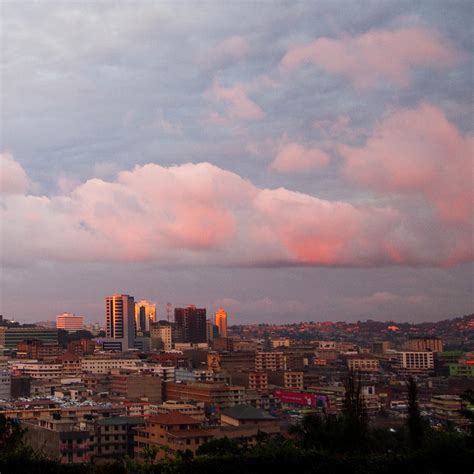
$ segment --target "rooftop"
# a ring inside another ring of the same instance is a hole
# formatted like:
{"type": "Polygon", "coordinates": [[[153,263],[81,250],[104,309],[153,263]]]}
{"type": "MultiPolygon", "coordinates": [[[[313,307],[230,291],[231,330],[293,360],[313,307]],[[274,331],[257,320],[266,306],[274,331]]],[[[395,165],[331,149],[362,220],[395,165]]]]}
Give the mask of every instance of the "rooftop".
{"type": "Polygon", "coordinates": [[[99,425],[106,426],[110,426],[128,424],[144,424],[145,422],[143,418],[133,417],[112,417],[110,418],[104,418],[97,421],[98,426],[99,425]]]}
{"type": "Polygon", "coordinates": [[[238,420],[275,420],[276,418],[265,412],[250,405],[236,405],[236,406],[222,410],[221,414],[238,420]]]}
{"type": "Polygon", "coordinates": [[[186,424],[194,425],[199,424],[199,421],[192,417],[188,415],[183,414],[178,411],[170,413],[165,413],[152,416],[149,418],[149,422],[158,424],[169,425],[188,425],[186,424]]]}

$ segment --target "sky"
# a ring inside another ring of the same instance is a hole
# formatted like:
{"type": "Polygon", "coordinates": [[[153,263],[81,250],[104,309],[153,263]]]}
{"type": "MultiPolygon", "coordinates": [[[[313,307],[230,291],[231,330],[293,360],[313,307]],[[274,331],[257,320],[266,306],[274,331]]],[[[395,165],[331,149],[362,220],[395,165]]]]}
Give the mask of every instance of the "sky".
{"type": "Polygon", "coordinates": [[[166,317],[165,304],[205,306],[211,315],[220,305],[229,312],[229,323],[363,320],[432,321],[473,313],[473,39],[472,35],[473,3],[467,0],[260,2],[97,1],[93,2],[2,2],[0,18],[0,197],[0,314],[22,322],[52,319],[65,310],[84,316],[88,322],[104,322],[104,296],[122,292],[158,303],[158,317],[166,317]]]}

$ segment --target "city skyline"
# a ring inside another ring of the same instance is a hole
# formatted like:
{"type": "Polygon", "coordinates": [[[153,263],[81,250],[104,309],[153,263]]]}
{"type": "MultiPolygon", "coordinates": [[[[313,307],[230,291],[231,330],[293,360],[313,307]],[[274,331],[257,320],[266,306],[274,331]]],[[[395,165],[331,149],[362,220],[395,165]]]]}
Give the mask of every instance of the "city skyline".
{"type": "Polygon", "coordinates": [[[425,2],[348,2],[344,7],[333,1],[249,5],[177,5],[167,2],[61,4],[3,3],[1,19],[2,64],[0,158],[0,315],[24,322],[50,320],[65,311],[83,316],[87,322],[104,321],[103,296],[126,293],[140,299],[159,302],[157,319],[166,319],[166,301],[179,308],[191,302],[211,314],[224,307],[232,323],[361,320],[436,321],[473,312],[473,221],[472,34],[472,9],[469,2],[425,2]]]}

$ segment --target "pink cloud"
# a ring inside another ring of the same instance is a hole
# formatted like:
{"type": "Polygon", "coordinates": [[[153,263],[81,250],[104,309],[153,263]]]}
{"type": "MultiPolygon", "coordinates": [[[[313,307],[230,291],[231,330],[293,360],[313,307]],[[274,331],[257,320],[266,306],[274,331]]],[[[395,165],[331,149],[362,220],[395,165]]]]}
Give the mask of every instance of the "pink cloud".
{"type": "Polygon", "coordinates": [[[11,154],[7,153],[0,153],[0,194],[20,194],[26,192],[29,185],[29,180],[24,170],[20,164],[14,160],[11,154]]]}
{"type": "Polygon", "coordinates": [[[271,189],[260,188],[236,174],[207,163],[187,164],[165,168],[153,163],[120,172],[111,180],[91,179],[64,193],[52,196],[39,196],[23,193],[3,195],[0,216],[2,224],[2,258],[7,263],[29,263],[39,260],[77,261],[152,262],[167,265],[251,265],[255,266],[286,265],[357,266],[400,265],[446,265],[471,260],[473,256],[471,236],[460,227],[433,220],[428,228],[419,225],[417,217],[400,209],[359,206],[344,202],[319,199],[307,194],[293,192],[283,188],[271,189]],[[433,225],[438,231],[433,236],[433,225]]]}
{"type": "Polygon", "coordinates": [[[324,152],[316,148],[307,148],[297,143],[292,142],[281,145],[273,162],[271,163],[270,168],[281,173],[302,172],[327,166],[330,160],[328,155],[324,152]]]}
{"type": "Polygon", "coordinates": [[[393,31],[387,30],[373,30],[355,37],[346,35],[338,39],[334,39],[323,37],[309,43],[290,47],[280,63],[284,70],[290,70],[305,64],[315,64],[331,73],[347,76],[352,80],[355,86],[362,88],[374,86],[379,80],[388,81],[403,87],[409,85],[411,69],[418,66],[440,69],[448,67],[459,59],[459,54],[436,32],[430,29],[421,27],[409,27],[393,31]]]}
{"type": "Polygon", "coordinates": [[[380,193],[391,193],[421,195],[432,204],[443,220],[448,222],[469,224],[472,220],[474,199],[472,182],[474,138],[470,135],[464,135],[449,121],[441,110],[429,104],[422,104],[414,109],[396,109],[389,112],[375,127],[370,137],[362,147],[341,146],[340,150],[346,161],[344,171],[348,178],[380,193]]]}
{"type": "Polygon", "coordinates": [[[238,85],[228,88],[221,86],[219,82],[216,80],[211,88],[205,94],[214,100],[223,101],[227,106],[227,113],[228,117],[246,120],[254,120],[262,118],[265,115],[262,109],[253,101],[248,96],[245,87],[242,85],[238,85]]]}

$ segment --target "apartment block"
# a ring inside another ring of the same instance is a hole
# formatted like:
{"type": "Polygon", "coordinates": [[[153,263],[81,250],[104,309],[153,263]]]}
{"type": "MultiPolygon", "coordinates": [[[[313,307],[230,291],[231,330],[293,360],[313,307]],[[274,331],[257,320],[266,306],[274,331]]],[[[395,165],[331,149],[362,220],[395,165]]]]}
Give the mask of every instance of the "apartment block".
{"type": "Polygon", "coordinates": [[[136,358],[131,359],[121,358],[107,358],[85,358],[81,360],[81,370],[85,372],[97,374],[109,374],[116,371],[124,369],[128,369],[137,370],[137,367],[140,362],[140,360],[136,358]]]}
{"type": "Polygon", "coordinates": [[[395,367],[402,370],[426,372],[434,370],[434,356],[433,352],[429,351],[399,351],[395,353],[395,367]]]}
{"type": "Polygon", "coordinates": [[[377,358],[372,357],[361,354],[361,355],[348,356],[346,359],[347,366],[349,370],[361,372],[377,372],[380,370],[379,361],[377,358]]]}
{"type": "Polygon", "coordinates": [[[135,458],[143,461],[144,449],[156,446],[163,449],[158,450],[157,459],[162,459],[166,457],[175,458],[178,452],[182,452],[188,450],[195,454],[199,446],[210,440],[214,437],[214,432],[201,428],[201,422],[190,416],[174,411],[176,412],[156,415],[151,417],[146,420],[144,426],[138,429],[135,439],[135,458]]]}
{"type": "Polygon", "coordinates": [[[193,383],[168,383],[164,385],[164,398],[166,401],[173,400],[204,402],[206,409],[220,408],[221,409],[244,403],[245,397],[245,391],[244,387],[236,386],[231,386],[223,384],[205,382],[193,383]]]}

